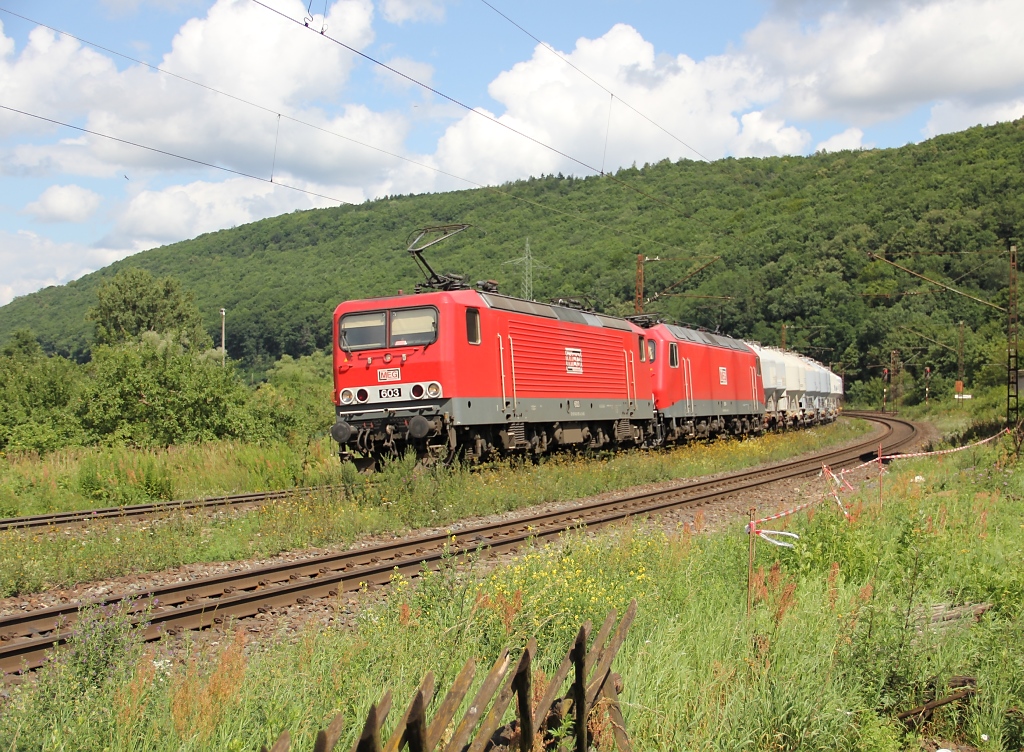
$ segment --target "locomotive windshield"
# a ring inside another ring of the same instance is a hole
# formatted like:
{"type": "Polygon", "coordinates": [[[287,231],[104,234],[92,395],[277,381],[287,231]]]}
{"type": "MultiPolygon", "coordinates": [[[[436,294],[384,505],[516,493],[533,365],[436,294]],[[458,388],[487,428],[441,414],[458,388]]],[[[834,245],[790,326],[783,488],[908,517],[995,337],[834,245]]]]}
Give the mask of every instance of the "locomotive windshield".
{"type": "Polygon", "coordinates": [[[355,350],[386,347],[386,312],[380,312],[347,314],[340,319],[339,326],[339,337],[341,349],[350,350],[355,350]]]}
{"type": "Polygon", "coordinates": [[[432,308],[416,308],[392,310],[390,317],[390,347],[401,346],[426,345],[433,343],[437,336],[437,310],[432,308]]]}
{"type": "Polygon", "coordinates": [[[339,346],[346,351],[363,350],[405,346],[428,345],[437,340],[437,310],[432,307],[424,307],[362,313],[351,313],[342,316],[339,322],[339,346]]]}

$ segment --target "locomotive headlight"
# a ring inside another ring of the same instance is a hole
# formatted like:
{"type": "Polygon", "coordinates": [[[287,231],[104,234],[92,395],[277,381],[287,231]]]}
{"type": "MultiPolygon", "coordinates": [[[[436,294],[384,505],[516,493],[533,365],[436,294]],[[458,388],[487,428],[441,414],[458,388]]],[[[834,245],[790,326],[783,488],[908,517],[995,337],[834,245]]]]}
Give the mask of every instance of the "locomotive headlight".
{"type": "Polygon", "coordinates": [[[344,389],[340,395],[340,399],[341,403],[346,405],[350,404],[354,401],[355,397],[354,392],[350,389],[344,389]]]}
{"type": "Polygon", "coordinates": [[[429,398],[437,398],[441,396],[441,385],[436,382],[432,382],[427,385],[426,393],[429,398]]]}
{"type": "Polygon", "coordinates": [[[369,396],[366,389],[359,389],[356,393],[356,399],[360,402],[366,402],[369,396]]]}

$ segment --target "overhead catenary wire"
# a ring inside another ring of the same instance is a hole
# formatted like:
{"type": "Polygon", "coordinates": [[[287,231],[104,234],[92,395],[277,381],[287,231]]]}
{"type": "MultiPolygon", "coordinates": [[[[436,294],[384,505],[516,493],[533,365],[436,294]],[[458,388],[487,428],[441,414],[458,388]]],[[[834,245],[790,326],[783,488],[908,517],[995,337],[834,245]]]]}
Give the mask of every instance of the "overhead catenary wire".
{"type": "Polygon", "coordinates": [[[481,0],[481,2],[518,29],[579,73],[629,109],[660,130],[706,162],[711,162],[706,156],[632,105],[576,65],[566,57],[515,21],[486,0],[481,0]]]}
{"type": "Polygon", "coordinates": [[[609,173],[604,173],[598,168],[510,125],[488,114],[436,89],[428,84],[409,75],[338,39],[317,31],[285,13],[268,5],[260,0],[250,1],[289,21],[323,38],[348,50],[354,54],[460,107],[473,114],[499,126],[592,172],[601,175],[618,184],[667,208],[676,210],[671,204],[609,173]]]}
{"type": "Polygon", "coordinates": [[[15,108],[0,104],[0,109],[9,111],[91,135],[192,163],[277,186],[283,187],[294,191],[343,204],[353,206],[358,205],[346,200],[302,188],[259,176],[190,157],[114,136],[15,108]]]}
{"type": "MultiPolygon", "coordinates": [[[[629,231],[617,226],[607,224],[577,212],[566,211],[444,170],[437,167],[362,141],[279,111],[245,98],[190,78],[47,24],[0,6],[0,11],[79,42],[216,94],[250,106],[281,118],[436,173],[500,195],[507,198],[606,230],[615,234],[677,251],[684,250],[675,245],[629,231]]],[[[264,178],[167,152],[163,152],[187,161],[259,180],[344,204],[354,205],[350,202],[284,184],[276,180],[269,181],[264,178]]],[[[153,151],[161,151],[152,147],[125,141],[123,142],[153,151]]],[[[116,140],[122,140],[96,131],[93,135],[116,140]]],[[[54,124],[75,128],[75,126],[51,120],[54,124]]],[[[44,120],[48,119],[26,112],[20,113],[44,120]]]]}
{"type": "Polygon", "coordinates": [[[1001,254],[1005,255],[1008,252],[1004,249],[981,249],[970,251],[949,251],[931,250],[909,251],[905,250],[889,251],[893,256],[914,255],[942,255],[961,256],[983,254],[1001,254]]]}
{"type": "MultiPolygon", "coordinates": [[[[320,193],[230,168],[178,154],[168,151],[39,115],[0,104],[0,109],[16,113],[88,134],[120,143],[236,175],[346,205],[357,206],[355,202],[320,193]]],[[[551,211],[575,219],[590,223],[620,234],[631,236],[644,242],[680,250],[677,246],[618,229],[579,214],[556,209],[489,186],[481,185],[479,187],[497,192],[508,197],[525,202],[543,210],[551,211]]]]}
{"type": "MultiPolygon", "coordinates": [[[[947,292],[945,289],[927,289],[923,290],[919,290],[888,293],[856,293],[862,297],[881,297],[888,298],[917,295],[930,294],[935,294],[947,292]]],[[[953,280],[954,283],[959,281],[983,268],[983,265],[973,268],[953,280]]]]}
{"type": "Polygon", "coordinates": [[[275,138],[271,172],[270,178],[270,182],[273,182],[274,174],[276,166],[276,159],[279,141],[280,131],[280,123],[281,117],[279,113],[276,122],[275,138]]]}

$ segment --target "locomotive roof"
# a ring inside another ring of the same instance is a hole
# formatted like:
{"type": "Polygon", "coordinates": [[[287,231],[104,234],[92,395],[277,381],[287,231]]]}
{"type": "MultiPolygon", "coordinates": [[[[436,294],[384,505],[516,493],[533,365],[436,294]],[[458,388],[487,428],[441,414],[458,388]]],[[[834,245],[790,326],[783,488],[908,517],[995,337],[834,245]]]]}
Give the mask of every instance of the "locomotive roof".
{"type": "MultiPolygon", "coordinates": [[[[480,296],[489,308],[603,328],[613,329],[630,332],[634,331],[633,325],[623,319],[573,308],[527,300],[499,294],[472,290],[460,290],[456,291],[433,291],[418,295],[407,295],[396,298],[405,306],[410,306],[430,304],[438,296],[448,296],[465,303],[465,296],[480,296]]],[[[386,305],[384,301],[395,300],[395,295],[376,298],[367,298],[350,302],[367,303],[379,301],[386,305]]]]}
{"type": "Polygon", "coordinates": [[[626,331],[633,331],[632,327],[626,320],[566,307],[538,302],[491,293],[484,293],[479,294],[491,308],[521,313],[580,324],[626,331]]]}
{"type": "Polygon", "coordinates": [[[738,351],[751,352],[749,348],[741,341],[722,335],[714,334],[704,331],[699,331],[675,325],[665,324],[666,327],[678,340],[710,345],[738,351]]]}

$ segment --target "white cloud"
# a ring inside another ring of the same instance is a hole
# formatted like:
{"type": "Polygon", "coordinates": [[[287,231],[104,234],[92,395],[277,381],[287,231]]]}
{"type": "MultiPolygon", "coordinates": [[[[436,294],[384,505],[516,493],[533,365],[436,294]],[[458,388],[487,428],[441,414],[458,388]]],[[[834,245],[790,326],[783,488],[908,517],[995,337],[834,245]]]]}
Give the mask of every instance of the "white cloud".
{"type": "Polygon", "coordinates": [[[783,120],[769,117],[760,111],[746,113],[741,116],[742,130],[733,141],[732,152],[739,157],[762,157],[783,154],[793,154],[802,152],[809,140],[809,134],[793,126],[787,126],[783,120]]]}
{"type": "Polygon", "coordinates": [[[76,185],[53,185],[46,189],[37,200],[26,205],[24,212],[34,216],[37,220],[45,222],[84,222],[92,216],[100,205],[102,198],[99,194],[76,185]]]}
{"type": "Polygon", "coordinates": [[[817,152],[834,152],[846,150],[856,150],[864,148],[871,148],[863,143],[864,132],[859,128],[851,127],[818,143],[814,150],[817,152]]]}
{"type": "MultiPolygon", "coordinates": [[[[174,38],[171,51],[164,58],[162,67],[271,107],[302,105],[306,101],[335,97],[347,79],[355,60],[351,53],[337,45],[317,41],[314,54],[310,48],[310,35],[306,30],[296,27],[248,0],[218,0],[203,18],[189,19],[174,38]]],[[[357,49],[365,48],[374,38],[372,27],[373,7],[370,0],[338,0],[329,8],[326,20],[316,14],[309,26],[319,29],[325,21],[332,36],[357,49]]],[[[277,0],[272,4],[288,16],[300,19],[306,15],[306,6],[298,0],[277,0]]]]}
{"type": "Polygon", "coordinates": [[[1024,5],[1017,0],[934,0],[930,2],[874,2],[875,12],[865,14],[863,3],[839,3],[810,23],[782,16],[769,17],[746,36],[746,51],[757,58],[769,74],[786,82],[775,111],[788,119],[837,119],[863,126],[898,117],[934,100],[970,97],[992,104],[1024,95],[1024,47],[1018,43],[1017,30],[1024,26],[1024,5]]]}
{"type": "MultiPolygon", "coordinates": [[[[182,26],[161,64],[163,68],[270,108],[269,112],[136,65],[119,72],[111,61],[47,30],[34,29],[28,45],[15,60],[12,40],[0,35],[0,85],[10,80],[11,106],[68,121],[84,119],[89,129],[205,162],[224,165],[238,171],[269,177],[277,140],[278,167],[287,171],[289,155],[298,155],[297,172],[311,165],[337,171],[340,159],[361,169],[366,157],[351,158],[351,145],[336,150],[336,158],[328,159],[307,149],[323,144],[323,137],[304,134],[299,144],[288,144],[278,137],[277,112],[293,115],[327,129],[355,133],[368,126],[386,149],[405,136],[405,125],[398,115],[375,115],[360,105],[345,108],[343,114],[329,116],[309,102],[331,102],[340,96],[354,64],[354,55],[339,46],[317,40],[315,62],[311,62],[308,34],[247,0],[218,0],[203,18],[193,18],[182,26]]],[[[195,169],[195,164],[87,134],[65,139],[56,144],[21,144],[3,158],[2,169],[6,174],[62,173],[110,176],[125,172],[195,169]]],[[[339,0],[330,6],[326,21],[333,34],[359,49],[373,40],[371,0],[339,0]]],[[[8,113],[0,118],[0,129],[33,128],[37,134],[39,122],[8,113]]],[[[275,4],[290,16],[302,18],[307,8],[298,0],[278,0],[275,4]]]]}
{"type": "Polygon", "coordinates": [[[653,46],[631,27],[620,23],[599,39],[580,39],[566,58],[673,135],[666,134],[539,45],[530,59],[495,77],[488,92],[506,108],[499,121],[585,163],[586,167],[470,113],[446,130],[436,152],[438,164],[455,173],[479,176],[482,181],[492,182],[556,171],[590,174],[592,168],[610,170],[626,165],[679,157],[698,158],[691,148],[712,159],[729,153],[744,156],[800,152],[808,141],[806,134],[757,108],[777,96],[779,85],[766,77],[754,59],[736,54],[713,56],[698,62],[686,56],[657,56],[653,46]]]}
{"type": "MultiPolygon", "coordinates": [[[[3,92],[3,104],[12,108],[57,119],[79,116],[107,94],[109,81],[117,75],[116,68],[110,59],[82,46],[77,42],[39,27],[29,33],[27,44],[16,58],[14,40],[4,35],[0,23],[0,88],[3,92]]],[[[0,114],[0,137],[21,133],[39,133],[42,128],[53,130],[54,126],[46,126],[37,119],[3,110],[0,114]]]]}
{"type": "Polygon", "coordinates": [[[932,107],[929,120],[925,128],[925,134],[929,137],[942,133],[947,133],[965,129],[977,125],[990,125],[1000,122],[1012,121],[1024,117],[1024,97],[1015,100],[981,104],[974,104],[962,101],[943,101],[932,107]]]}
{"type": "Polygon", "coordinates": [[[60,243],[28,231],[13,233],[0,231],[0,266],[5,272],[0,282],[0,306],[10,302],[14,297],[27,294],[43,287],[65,283],[116,260],[116,254],[104,249],[92,249],[76,243],[60,243]]]}
{"type": "Polygon", "coordinates": [[[382,15],[386,21],[395,24],[400,24],[410,21],[416,22],[423,21],[441,22],[444,18],[445,13],[444,0],[380,0],[380,6],[382,15]]]}
{"type": "MultiPolygon", "coordinates": [[[[197,181],[160,190],[145,190],[132,197],[117,219],[114,231],[101,241],[102,245],[134,252],[193,237],[202,234],[298,210],[337,205],[335,202],[290,189],[283,186],[257,182],[243,178],[233,178],[220,182],[197,181]]],[[[291,184],[297,187],[353,203],[361,202],[365,196],[351,188],[319,185],[303,181],[291,184]]]]}

